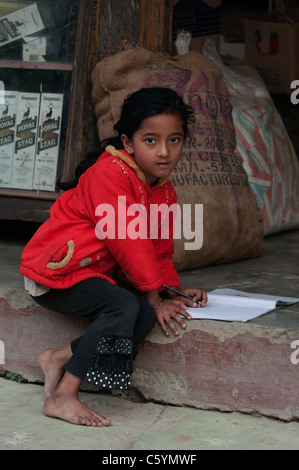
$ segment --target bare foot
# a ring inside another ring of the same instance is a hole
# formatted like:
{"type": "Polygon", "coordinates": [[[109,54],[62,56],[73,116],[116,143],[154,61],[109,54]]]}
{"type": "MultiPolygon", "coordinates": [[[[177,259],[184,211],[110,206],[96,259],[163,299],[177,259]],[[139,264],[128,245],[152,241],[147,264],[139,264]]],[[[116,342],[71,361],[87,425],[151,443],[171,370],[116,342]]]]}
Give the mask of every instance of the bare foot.
{"type": "Polygon", "coordinates": [[[111,424],[111,420],[104,417],[97,413],[96,411],[92,410],[84,404],[77,398],[73,397],[59,396],[59,391],[47,399],[44,405],[43,410],[47,416],[59,418],[73,424],[77,424],[96,427],[108,426],[111,424]]]}
{"type": "Polygon", "coordinates": [[[46,350],[40,353],[38,360],[40,366],[43,371],[45,377],[44,394],[46,398],[49,398],[53,393],[59,384],[65,372],[64,366],[72,356],[70,345],[59,348],[46,350]]]}

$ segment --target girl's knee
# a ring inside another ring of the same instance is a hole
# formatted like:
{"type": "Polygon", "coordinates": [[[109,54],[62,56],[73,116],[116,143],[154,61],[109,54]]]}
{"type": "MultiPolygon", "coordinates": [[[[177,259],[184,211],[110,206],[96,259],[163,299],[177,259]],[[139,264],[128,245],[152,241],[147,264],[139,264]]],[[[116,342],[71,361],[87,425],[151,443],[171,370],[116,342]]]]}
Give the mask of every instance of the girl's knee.
{"type": "Polygon", "coordinates": [[[123,315],[130,316],[137,318],[138,314],[139,314],[140,306],[139,302],[135,295],[128,291],[122,289],[121,293],[119,293],[118,297],[114,299],[112,303],[115,310],[121,312],[123,315]]]}
{"type": "Polygon", "coordinates": [[[134,336],[137,343],[147,336],[151,332],[155,325],[156,319],[154,310],[147,302],[143,302],[141,307],[139,313],[135,326],[134,332],[134,336]]]}

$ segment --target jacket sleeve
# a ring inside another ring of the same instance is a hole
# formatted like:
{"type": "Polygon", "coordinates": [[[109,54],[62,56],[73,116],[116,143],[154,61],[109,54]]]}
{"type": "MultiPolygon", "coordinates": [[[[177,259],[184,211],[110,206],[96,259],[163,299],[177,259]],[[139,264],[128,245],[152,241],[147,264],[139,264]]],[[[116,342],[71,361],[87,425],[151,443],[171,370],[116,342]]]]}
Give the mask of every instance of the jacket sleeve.
{"type": "Polygon", "coordinates": [[[141,204],[136,204],[136,200],[130,179],[123,174],[123,170],[113,163],[111,166],[103,165],[95,170],[90,177],[84,188],[86,202],[90,219],[94,221],[96,236],[104,241],[109,251],[129,279],[139,291],[148,291],[160,288],[164,280],[160,266],[153,243],[147,232],[147,214],[141,204]],[[138,239],[134,236],[137,232],[141,235],[138,239]]]}

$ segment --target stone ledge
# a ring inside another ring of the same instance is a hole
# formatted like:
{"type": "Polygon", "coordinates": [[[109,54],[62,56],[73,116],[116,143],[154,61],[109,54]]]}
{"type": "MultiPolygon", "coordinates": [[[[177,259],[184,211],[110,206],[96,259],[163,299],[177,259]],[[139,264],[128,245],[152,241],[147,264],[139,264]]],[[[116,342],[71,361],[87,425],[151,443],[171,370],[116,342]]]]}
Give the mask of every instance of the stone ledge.
{"type": "Polygon", "coordinates": [[[160,341],[161,335],[157,328],[149,336],[143,344],[137,357],[133,377],[133,384],[147,399],[180,406],[190,406],[201,409],[211,409],[257,413],[286,420],[299,419],[298,387],[299,383],[299,366],[291,363],[291,342],[299,338],[299,331],[285,331],[263,325],[197,320],[189,323],[187,331],[174,341],[160,341]]]}
{"type": "Polygon", "coordinates": [[[43,381],[43,376],[37,361],[37,357],[41,351],[48,348],[52,348],[66,344],[84,333],[89,321],[87,320],[69,317],[44,309],[36,304],[28,295],[26,292],[16,289],[2,288],[0,291],[0,340],[4,341],[5,349],[5,361],[4,368],[11,371],[19,373],[26,379],[33,382],[43,381]]]}
{"type": "MultiPolygon", "coordinates": [[[[299,365],[292,364],[290,357],[292,352],[291,345],[292,341],[299,339],[299,329],[283,329],[263,324],[194,320],[188,323],[187,330],[183,332],[180,337],[166,337],[157,325],[140,347],[138,355],[134,364],[133,385],[146,399],[181,406],[190,406],[201,409],[214,409],[228,411],[254,412],[286,420],[299,419],[298,387],[299,383],[299,365]]],[[[43,350],[65,344],[85,332],[89,321],[65,316],[43,309],[33,302],[23,290],[3,288],[0,291],[0,323],[1,339],[5,345],[5,369],[18,373],[30,381],[43,382],[43,377],[37,361],[38,353],[43,350]]]]}

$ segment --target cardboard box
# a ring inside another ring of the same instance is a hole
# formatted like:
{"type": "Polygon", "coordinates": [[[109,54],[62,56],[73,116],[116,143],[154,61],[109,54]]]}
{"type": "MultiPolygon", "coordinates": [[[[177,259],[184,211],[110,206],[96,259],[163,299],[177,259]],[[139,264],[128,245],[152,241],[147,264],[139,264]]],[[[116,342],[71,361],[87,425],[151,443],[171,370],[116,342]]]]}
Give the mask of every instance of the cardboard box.
{"type": "Polygon", "coordinates": [[[18,92],[10,91],[4,91],[4,103],[0,105],[0,188],[10,188],[11,182],[12,166],[15,146],[16,126],[16,118],[18,99],[18,92]]]}
{"type": "Polygon", "coordinates": [[[0,19],[0,46],[5,45],[11,42],[35,33],[36,33],[45,28],[45,26],[42,20],[38,7],[36,3],[21,9],[8,14],[0,19]]]}
{"type": "Polygon", "coordinates": [[[59,153],[60,134],[61,128],[61,122],[63,106],[63,94],[57,94],[43,93],[41,96],[40,112],[39,119],[39,134],[34,172],[33,189],[40,191],[55,191],[57,172],[57,168],[59,153]]]}
{"type": "Polygon", "coordinates": [[[175,42],[178,32],[182,30],[190,32],[192,37],[189,48],[190,51],[201,51],[202,46],[207,37],[208,37],[214,41],[219,50],[221,26],[221,0],[180,0],[175,3],[173,11],[173,41],[175,42]]]}
{"type": "Polygon", "coordinates": [[[12,173],[11,188],[20,189],[26,189],[31,190],[33,185],[33,176],[35,160],[37,140],[37,129],[39,112],[40,98],[40,93],[31,93],[19,92],[18,100],[17,121],[16,134],[15,151],[13,159],[13,166],[12,173]]]}
{"type": "Polygon", "coordinates": [[[272,93],[291,94],[292,91],[290,87],[292,81],[299,78],[299,23],[292,24],[253,20],[246,19],[244,22],[245,46],[245,55],[246,61],[255,67],[263,79],[268,89],[272,93]]]}

